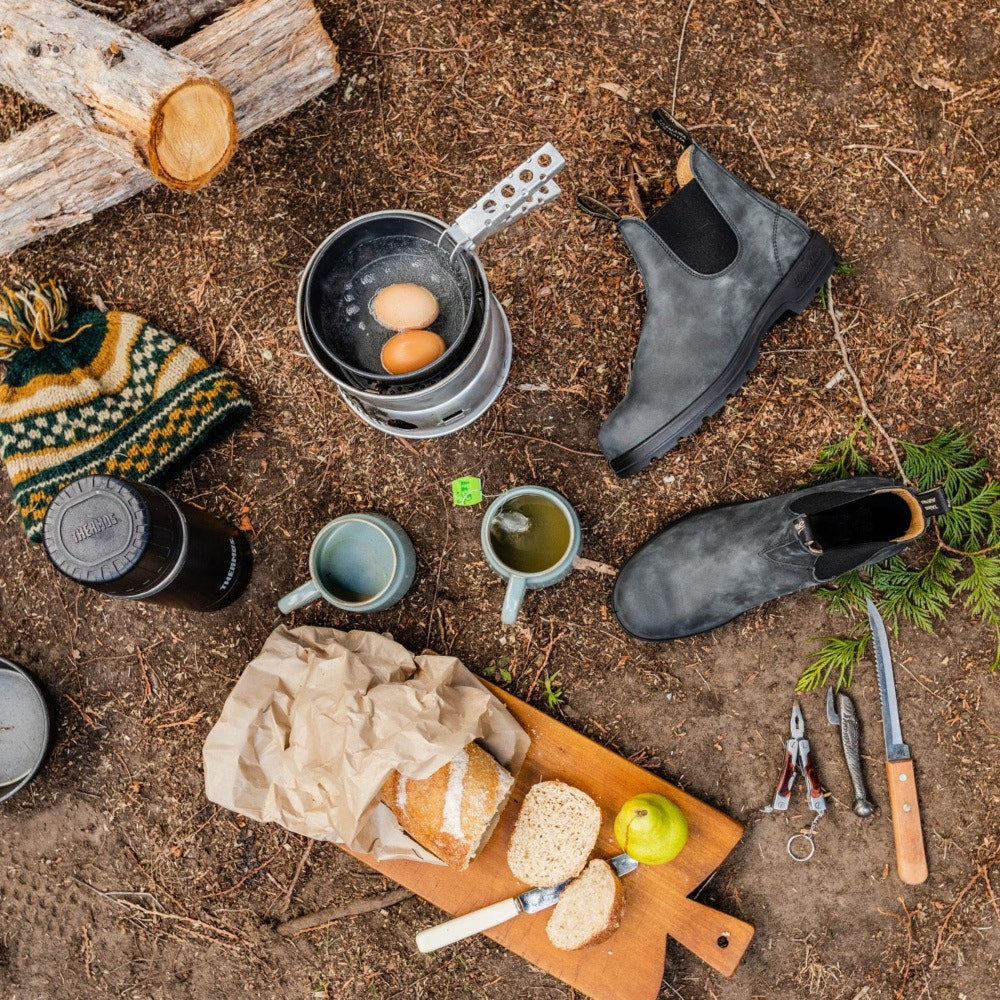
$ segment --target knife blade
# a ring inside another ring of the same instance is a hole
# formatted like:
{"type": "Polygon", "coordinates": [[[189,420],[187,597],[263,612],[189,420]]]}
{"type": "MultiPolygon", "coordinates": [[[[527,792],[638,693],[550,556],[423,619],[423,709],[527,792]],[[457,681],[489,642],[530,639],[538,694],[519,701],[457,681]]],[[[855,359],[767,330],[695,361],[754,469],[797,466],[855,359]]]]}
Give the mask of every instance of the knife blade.
{"type": "Polygon", "coordinates": [[[886,750],[886,767],[898,873],[901,880],[907,884],[920,884],[927,879],[928,873],[913,763],[909,748],[903,741],[900,723],[893,668],[885,625],[877,608],[870,598],[865,598],[872,632],[886,750]]]}
{"type": "MultiPolygon", "coordinates": [[[[535,888],[416,933],[416,943],[420,953],[429,953],[473,935],[480,933],[523,913],[533,913],[554,906],[564,890],[572,880],[568,880],[556,886],[535,888]]],[[[620,878],[638,868],[638,862],[627,854],[622,854],[607,860],[620,878]]]]}

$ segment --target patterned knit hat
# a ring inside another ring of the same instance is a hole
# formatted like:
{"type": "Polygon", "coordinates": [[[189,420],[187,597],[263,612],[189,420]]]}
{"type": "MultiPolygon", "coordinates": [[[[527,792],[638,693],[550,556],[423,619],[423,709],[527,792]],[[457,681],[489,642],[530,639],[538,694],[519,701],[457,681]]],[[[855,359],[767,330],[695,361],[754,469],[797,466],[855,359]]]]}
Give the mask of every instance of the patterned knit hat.
{"type": "Polygon", "coordinates": [[[140,482],[159,479],[208,440],[231,432],[248,414],[251,406],[232,377],[220,368],[209,365],[196,351],[131,313],[89,311],[69,316],[66,291],[51,279],[41,284],[24,283],[0,290],[0,359],[9,361],[0,386],[0,454],[13,485],[14,500],[30,540],[40,541],[45,513],[59,490],[81,475],[102,473],[140,482]]]}

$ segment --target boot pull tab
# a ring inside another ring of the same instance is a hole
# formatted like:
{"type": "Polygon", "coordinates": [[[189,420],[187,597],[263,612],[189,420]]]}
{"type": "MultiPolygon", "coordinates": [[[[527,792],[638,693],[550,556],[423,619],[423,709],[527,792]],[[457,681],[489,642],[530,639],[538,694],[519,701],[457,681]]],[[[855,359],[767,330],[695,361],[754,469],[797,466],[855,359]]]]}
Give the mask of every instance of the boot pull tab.
{"type": "Polygon", "coordinates": [[[603,202],[585,195],[577,195],[577,204],[578,208],[587,214],[594,217],[617,223],[621,220],[621,216],[603,202]]]}
{"type": "Polygon", "coordinates": [[[950,511],[951,505],[944,492],[943,488],[939,486],[932,489],[914,494],[926,517],[945,515],[950,511]]]}
{"type": "Polygon", "coordinates": [[[666,134],[673,138],[685,148],[691,145],[693,140],[689,132],[681,126],[679,122],[662,108],[656,108],[651,114],[654,123],[666,134]]]}

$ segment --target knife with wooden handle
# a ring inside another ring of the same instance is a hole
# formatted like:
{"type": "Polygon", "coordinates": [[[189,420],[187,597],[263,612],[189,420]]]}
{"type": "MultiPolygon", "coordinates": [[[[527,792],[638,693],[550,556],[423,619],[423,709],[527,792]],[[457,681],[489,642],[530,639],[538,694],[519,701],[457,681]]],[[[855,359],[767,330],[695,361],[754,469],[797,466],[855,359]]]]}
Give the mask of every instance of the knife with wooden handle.
{"type": "Polygon", "coordinates": [[[866,598],[869,621],[872,629],[886,748],[886,766],[898,872],[900,879],[906,884],[920,884],[927,879],[928,873],[913,763],[909,748],[902,740],[893,669],[886,630],[882,618],[873,602],[866,598]]]}
{"type": "MultiPolygon", "coordinates": [[[[670,934],[677,942],[727,976],[733,975],[754,934],[754,926],[695,900],[677,894],[663,899],[663,906],[669,907],[677,919],[672,922],[670,934]]],[[[492,928],[523,913],[533,913],[553,906],[569,881],[553,887],[533,889],[418,932],[416,942],[419,952],[428,953],[492,928]]],[[[625,853],[608,860],[618,875],[623,876],[637,869],[639,864],[625,853]]]]}
{"type": "MultiPolygon", "coordinates": [[[[556,886],[536,888],[452,919],[417,933],[416,942],[419,952],[429,953],[445,946],[482,932],[507,921],[522,913],[533,913],[555,905],[564,890],[572,880],[568,880],[556,886]]],[[[638,869],[638,862],[626,854],[622,854],[608,860],[617,875],[621,877],[638,869]]]]}

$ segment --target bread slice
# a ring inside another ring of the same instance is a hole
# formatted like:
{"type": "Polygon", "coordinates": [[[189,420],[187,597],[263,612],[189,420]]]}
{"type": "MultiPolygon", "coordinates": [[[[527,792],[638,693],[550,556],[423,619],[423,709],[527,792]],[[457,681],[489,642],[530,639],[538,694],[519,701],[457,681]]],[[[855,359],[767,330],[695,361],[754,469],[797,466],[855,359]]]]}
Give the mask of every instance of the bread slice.
{"type": "Polygon", "coordinates": [[[547,924],[546,931],[551,942],[555,947],[565,950],[573,950],[602,942],[611,936],[620,926],[624,911],[624,893],[620,880],[606,860],[592,860],[580,877],[574,880],[562,893],[547,924]]]}
{"type": "Polygon", "coordinates": [[[425,779],[407,779],[397,771],[391,774],[382,787],[381,800],[392,810],[404,831],[448,865],[459,870],[466,869],[488,840],[513,788],[514,779],[490,754],[475,743],[470,743],[451,761],[425,779]]]}
{"type": "Polygon", "coordinates": [[[595,847],[601,824],[601,810],[587,794],[559,780],[536,783],[525,797],[509,842],[507,856],[509,868],[518,879],[532,886],[553,886],[580,874],[595,847]]]}

